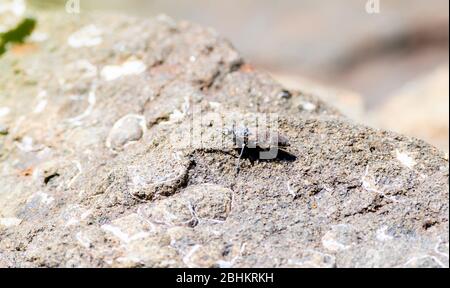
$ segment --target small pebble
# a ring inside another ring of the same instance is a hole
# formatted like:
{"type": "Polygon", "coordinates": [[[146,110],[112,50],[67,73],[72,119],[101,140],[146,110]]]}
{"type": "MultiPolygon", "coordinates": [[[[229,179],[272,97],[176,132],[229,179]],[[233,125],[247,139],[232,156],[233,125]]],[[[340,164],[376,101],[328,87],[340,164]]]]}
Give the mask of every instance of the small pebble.
{"type": "Polygon", "coordinates": [[[135,75],[141,74],[143,72],[148,68],[146,66],[142,61],[138,60],[129,60],[120,65],[108,65],[103,68],[101,72],[101,75],[104,80],[108,81],[112,81],[124,76],[135,75]]]}
{"type": "Polygon", "coordinates": [[[301,111],[302,110],[306,111],[311,112],[317,109],[317,106],[314,104],[310,102],[306,102],[302,103],[299,107],[301,111]]]}
{"type": "Polygon", "coordinates": [[[122,150],[125,145],[133,141],[137,141],[142,138],[144,132],[145,126],[145,122],[143,116],[133,115],[130,114],[123,117],[116,122],[113,126],[107,138],[106,142],[106,146],[114,150],[122,150]]]}

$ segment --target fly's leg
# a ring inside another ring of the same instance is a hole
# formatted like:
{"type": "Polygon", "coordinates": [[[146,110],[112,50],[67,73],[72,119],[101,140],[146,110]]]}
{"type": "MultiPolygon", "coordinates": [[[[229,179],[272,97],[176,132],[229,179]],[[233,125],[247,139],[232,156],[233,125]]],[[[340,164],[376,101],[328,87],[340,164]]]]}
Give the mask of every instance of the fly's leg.
{"type": "Polygon", "coordinates": [[[240,161],[243,155],[245,147],[246,146],[244,142],[241,147],[241,151],[238,158],[236,168],[236,173],[239,173],[240,167],[240,161]]]}

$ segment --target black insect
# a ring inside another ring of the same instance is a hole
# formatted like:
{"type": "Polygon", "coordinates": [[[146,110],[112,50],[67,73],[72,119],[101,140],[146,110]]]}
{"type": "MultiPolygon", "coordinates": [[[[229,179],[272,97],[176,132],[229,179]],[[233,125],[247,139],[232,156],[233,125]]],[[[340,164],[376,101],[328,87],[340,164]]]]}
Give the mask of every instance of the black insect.
{"type": "Polygon", "coordinates": [[[278,133],[274,133],[270,131],[263,131],[262,133],[256,129],[250,129],[247,127],[242,127],[236,128],[234,125],[232,129],[225,129],[225,134],[233,136],[233,143],[239,154],[236,166],[236,171],[239,172],[240,166],[240,160],[243,158],[249,158],[252,162],[256,160],[261,160],[265,161],[276,160],[292,161],[296,159],[296,157],[283,149],[289,146],[289,140],[284,136],[278,133]]]}

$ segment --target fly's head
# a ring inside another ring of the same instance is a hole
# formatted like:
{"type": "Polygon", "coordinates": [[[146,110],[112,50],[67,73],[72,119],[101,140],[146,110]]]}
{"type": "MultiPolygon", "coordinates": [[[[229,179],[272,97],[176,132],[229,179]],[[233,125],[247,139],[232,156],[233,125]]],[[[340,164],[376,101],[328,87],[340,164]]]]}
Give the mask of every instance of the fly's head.
{"type": "Polygon", "coordinates": [[[276,131],[271,131],[265,130],[259,131],[258,129],[250,128],[243,126],[237,127],[234,125],[230,128],[224,128],[223,133],[229,137],[232,137],[234,146],[239,149],[245,147],[252,149],[268,149],[276,147],[285,147],[289,146],[289,142],[288,138],[280,134],[276,131]]]}

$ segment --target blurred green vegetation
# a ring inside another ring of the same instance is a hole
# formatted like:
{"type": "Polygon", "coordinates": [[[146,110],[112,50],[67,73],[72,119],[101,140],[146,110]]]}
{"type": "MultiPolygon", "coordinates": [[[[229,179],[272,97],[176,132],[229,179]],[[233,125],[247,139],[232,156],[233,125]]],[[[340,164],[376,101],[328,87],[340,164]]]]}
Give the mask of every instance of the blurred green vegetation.
{"type": "Polygon", "coordinates": [[[6,32],[0,34],[0,56],[6,52],[7,45],[11,43],[23,43],[27,36],[29,36],[33,31],[36,25],[36,19],[28,17],[24,19],[14,28],[6,32]]]}

